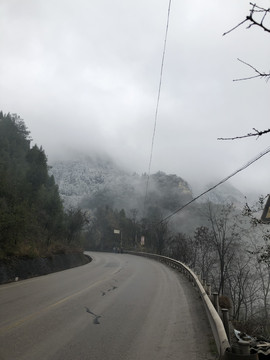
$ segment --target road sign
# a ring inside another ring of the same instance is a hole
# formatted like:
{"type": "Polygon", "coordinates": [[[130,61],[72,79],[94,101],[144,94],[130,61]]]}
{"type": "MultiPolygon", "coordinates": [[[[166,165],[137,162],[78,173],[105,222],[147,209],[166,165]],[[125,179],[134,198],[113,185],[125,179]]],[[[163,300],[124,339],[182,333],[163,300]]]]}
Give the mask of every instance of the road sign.
{"type": "Polygon", "coordinates": [[[114,234],[120,234],[120,230],[114,229],[114,234]]]}
{"type": "Polygon", "coordinates": [[[270,223],[270,195],[269,195],[265,206],[263,212],[261,219],[264,223],[270,223]]]}

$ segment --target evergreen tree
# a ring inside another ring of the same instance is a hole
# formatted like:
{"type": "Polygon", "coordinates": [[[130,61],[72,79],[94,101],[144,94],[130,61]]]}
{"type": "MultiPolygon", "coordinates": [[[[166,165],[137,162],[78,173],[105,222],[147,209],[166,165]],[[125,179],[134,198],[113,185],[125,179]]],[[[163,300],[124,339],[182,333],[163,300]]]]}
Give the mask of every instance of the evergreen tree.
{"type": "Polygon", "coordinates": [[[60,243],[66,246],[71,238],[74,246],[74,239],[78,240],[78,235],[83,226],[84,219],[78,222],[80,212],[69,213],[65,214],[58,190],[53,177],[48,174],[47,158],[44,150],[36,145],[30,146],[30,133],[27,129],[23,120],[16,115],[4,114],[0,111],[0,257],[11,255],[26,255],[30,256],[46,254],[49,248],[60,243]],[[76,229],[71,228],[76,223],[76,229]]]}

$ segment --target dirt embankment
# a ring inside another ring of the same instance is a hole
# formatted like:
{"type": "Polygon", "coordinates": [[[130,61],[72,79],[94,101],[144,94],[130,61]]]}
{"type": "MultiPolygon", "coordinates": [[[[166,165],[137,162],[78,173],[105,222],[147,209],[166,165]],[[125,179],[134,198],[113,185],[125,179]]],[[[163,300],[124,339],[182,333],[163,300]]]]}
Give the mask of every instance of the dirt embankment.
{"type": "Polygon", "coordinates": [[[49,257],[45,258],[33,258],[35,259],[23,258],[11,257],[0,261],[0,284],[6,283],[19,280],[47,274],[71,268],[83,265],[89,263],[92,259],[88,256],[82,253],[72,253],[66,254],[53,255],[49,257]]]}

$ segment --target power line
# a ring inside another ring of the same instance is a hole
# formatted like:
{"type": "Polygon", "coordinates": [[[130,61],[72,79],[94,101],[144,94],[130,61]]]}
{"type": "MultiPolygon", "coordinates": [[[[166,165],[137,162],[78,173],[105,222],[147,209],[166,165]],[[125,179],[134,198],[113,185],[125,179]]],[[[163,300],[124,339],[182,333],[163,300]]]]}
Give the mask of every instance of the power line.
{"type": "Polygon", "coordinates": [[[152,162],[154,143],[156,132],[158,114],[160,99],[161,90],[163,74],[164,62],[166,50],[167,40],[168,31],[169,27],[169,23],[171,6],[171,0],[169,0],[167,16],[166,28],[163,49],[161,65],[159,80],[159,84],[158,91],[156,106],[155,110],[154,125],[151,144],[150,157],[149,162],[147,179],[145,196],[144,203],[143,214],[145,211],[145,207],[148,194],[148,193],[150,174],[152,162]]]}
{"type": "Polygon", "coordinates": [[[238,173],[244,170],[258,160],[265,155],[270,152],[270,147],[269,147],[262,152],[258,154],[255,158],[251,160],[239,169],[234,172],[233,173],[222,180],[215,185],[210,188],[194,198],[190,201],[184,205],[180,207],[164,218],[159,222],[159,224],[169,219],[192,203],[194,202],[204,195],[216,188],[220,185],[224,183],[228,180],[234,176],[238,173]]]}

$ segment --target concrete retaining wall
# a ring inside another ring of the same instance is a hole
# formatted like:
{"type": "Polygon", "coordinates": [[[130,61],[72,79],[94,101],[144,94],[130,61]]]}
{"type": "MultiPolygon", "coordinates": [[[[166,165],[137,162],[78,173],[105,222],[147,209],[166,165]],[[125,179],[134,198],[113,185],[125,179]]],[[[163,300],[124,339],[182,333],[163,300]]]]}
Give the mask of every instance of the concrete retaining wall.
{"type": "Polygon", "coordinates": [[[82,253],[71,253],[69,254],[65,254],[53,255],[47,258],[36,258],[32,259],[26,258],[21,258],[11,257],[0,261],[0,284],[11,282],[17,280],[25,279],[37,276],[44,275],[55,272],[79,266],[83,265],[90,262],[91,258],[87,256],[82,253]]]}

